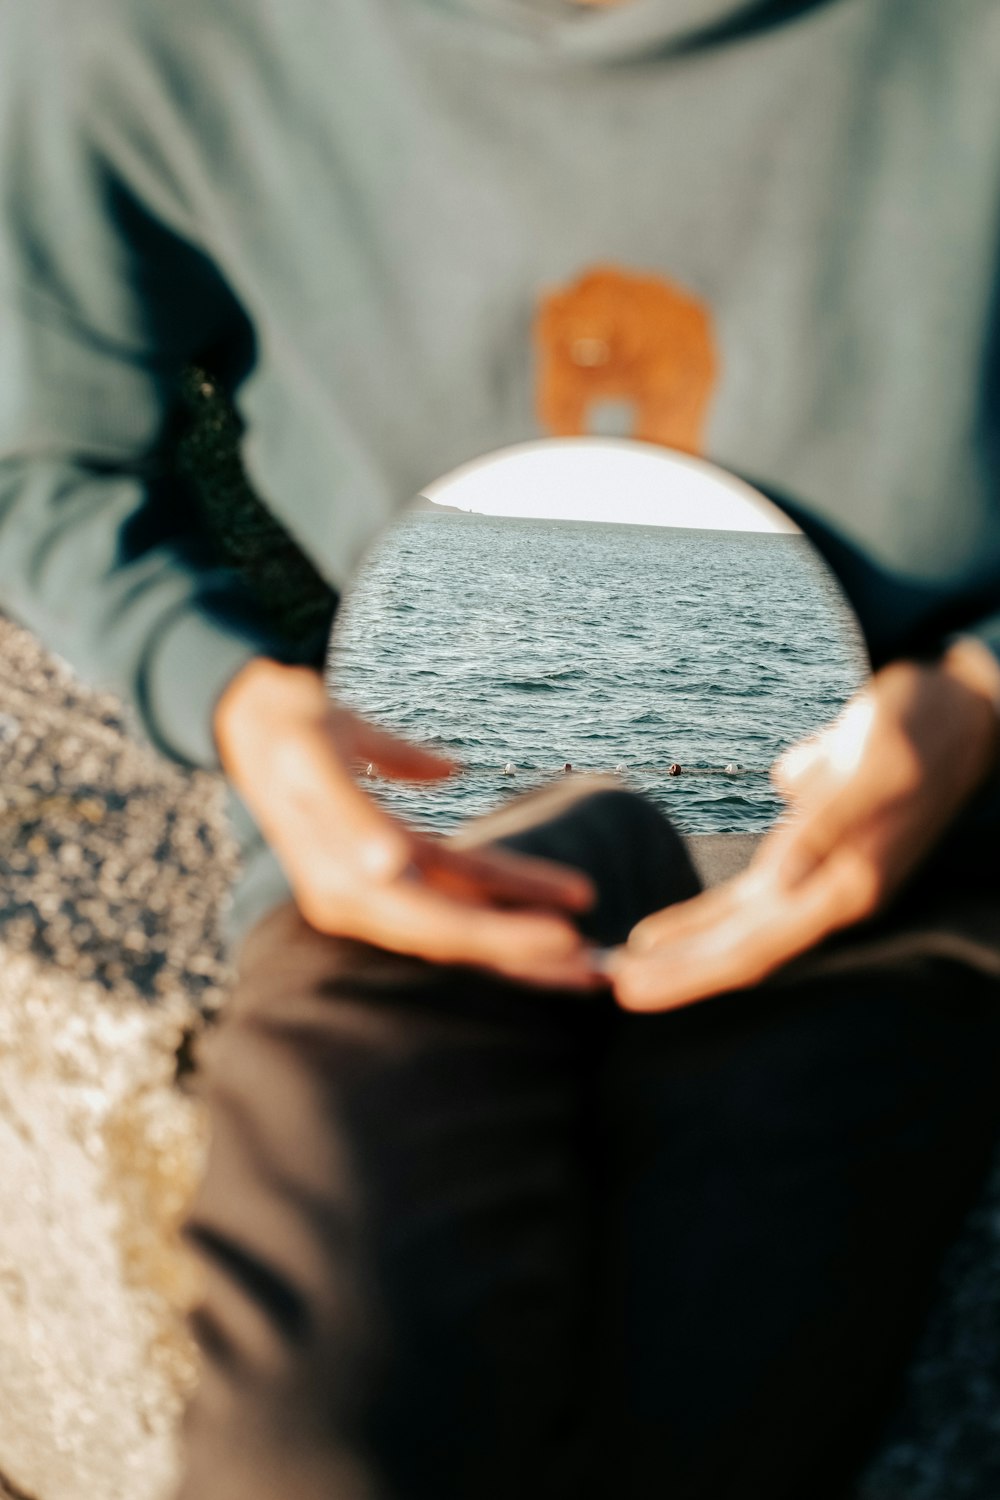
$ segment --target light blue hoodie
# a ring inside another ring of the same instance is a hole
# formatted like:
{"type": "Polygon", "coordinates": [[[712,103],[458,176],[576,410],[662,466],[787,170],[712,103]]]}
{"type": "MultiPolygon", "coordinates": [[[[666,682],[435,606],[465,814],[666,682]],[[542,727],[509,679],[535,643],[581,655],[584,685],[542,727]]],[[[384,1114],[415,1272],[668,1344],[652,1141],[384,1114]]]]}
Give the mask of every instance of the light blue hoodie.
{"type": "MultiPolygon", "coordinates": [[[[153,459],[174,411],[178,370],[198,358],[222,367],[247,428],[245,462],[260,494],[332,584],[341,587],[375,534],[425,483],[472,456],[553,430],[596,430],[613,376],[653,441],[680,442],[780,495],[841,573],[877,663],[971,629],[1000,654],[1000,7],[995,0],[638,0],[605,10],[540,0],[7,0],[0,11],[0,602],[88,674],[124,692],[161,748],[187,763],[213,766],[212,707],[236,669],[261,649],[295,655],[297,643],[276,643],[236,579],[216,563],[183,496],[156,483],[153,459]]],[[[273,899],[281,884],[266,860],[241,911],[245,920],[273,899]]]]}

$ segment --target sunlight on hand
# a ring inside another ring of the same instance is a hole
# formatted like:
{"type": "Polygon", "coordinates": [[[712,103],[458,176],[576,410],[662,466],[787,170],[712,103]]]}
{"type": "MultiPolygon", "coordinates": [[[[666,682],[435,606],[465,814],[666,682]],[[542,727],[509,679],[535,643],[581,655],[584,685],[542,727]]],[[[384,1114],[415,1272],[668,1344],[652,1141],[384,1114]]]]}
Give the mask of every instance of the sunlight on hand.
{"type": "Polygon", "coordinates": [[[826,753],[829,767],[840,776],[847,777],[855,773],[861,764],[869,744],[875,717],[875,701],[867,694],[862,694],[852,700],[831,727],[826,742],[826,753]]]}

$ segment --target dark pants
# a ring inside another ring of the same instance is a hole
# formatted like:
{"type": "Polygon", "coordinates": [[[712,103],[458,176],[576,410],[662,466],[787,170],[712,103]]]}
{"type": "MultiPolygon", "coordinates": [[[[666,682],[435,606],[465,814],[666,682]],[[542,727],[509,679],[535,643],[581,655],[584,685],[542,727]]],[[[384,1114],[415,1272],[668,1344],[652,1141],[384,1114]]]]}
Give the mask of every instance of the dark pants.
{"type": "MultiPolygon", "coordinates": [[[[205,1086],[214,1124],[209,1168],[188,1231],[205,1264],[206,1291],[195,1321],[205,1368],[186,1426],[187,1470],[179,1500],[587,1500],[830,1500],[841,1495],[876,1434],[921,1321],[939,1258],[984,1174],[997,1125],[1000,1021],[997,984],[943,959],[765,987],[661,1016],[626,1016],[607,998],[537,992],[462,970],[442,970],[315,934],[290,906],[272,913],[248,938],[233,1004],[208,1050],[205,1086]]],[[[674,832],[646,802],[611,791],[510,842],[586,867],[601,883],[600,937],[617,941],[642,914],[693,890],[694,876],[674,832]]]]}

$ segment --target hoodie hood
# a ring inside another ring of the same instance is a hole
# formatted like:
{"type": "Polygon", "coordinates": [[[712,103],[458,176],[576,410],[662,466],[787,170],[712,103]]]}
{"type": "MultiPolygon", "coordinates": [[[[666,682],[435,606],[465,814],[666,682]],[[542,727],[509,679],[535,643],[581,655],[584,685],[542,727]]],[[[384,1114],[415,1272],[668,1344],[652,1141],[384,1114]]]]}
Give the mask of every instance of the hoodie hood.
{"type": "Polygon", "coordinates": [[[440,0],[454,10],[473,12],[548,52],[609,59],[706,43],[788,23],[807,11],[829,4],[832,0],[620,0],[609,4],[582,3],[578,0],[440,0]]]}

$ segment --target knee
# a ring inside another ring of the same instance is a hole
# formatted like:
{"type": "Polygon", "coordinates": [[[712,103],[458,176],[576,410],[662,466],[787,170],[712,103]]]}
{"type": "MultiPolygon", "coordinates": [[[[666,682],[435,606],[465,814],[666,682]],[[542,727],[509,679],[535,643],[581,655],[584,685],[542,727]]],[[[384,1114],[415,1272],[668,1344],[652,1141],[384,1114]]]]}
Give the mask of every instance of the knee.
{"type": "Polygon", "coordinates": [[[588,937],[608,946],[624,940],[633,926],[650,912],[697,894],[701,885],[683,840],[668,818],[648,799],[626,789],[607,787],[591,792],[553,818],[501,842],[525,852],[575,866],[593,877],[597,893],[597,904],[581,924],[588,937]]]}

